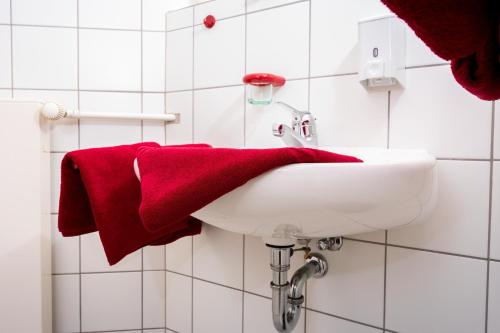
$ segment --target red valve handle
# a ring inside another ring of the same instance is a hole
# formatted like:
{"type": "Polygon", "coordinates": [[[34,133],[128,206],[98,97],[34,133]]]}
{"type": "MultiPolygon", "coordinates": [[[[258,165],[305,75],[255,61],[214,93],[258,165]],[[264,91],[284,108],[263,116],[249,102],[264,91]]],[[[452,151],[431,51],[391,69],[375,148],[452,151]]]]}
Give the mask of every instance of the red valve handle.
{"type": "Polygon", "coordinates": [[[206,28],[210,29],[214,26],[216,22],[216,18],[212,15],[207,15],[209,16],[206,16],[203,22],[206,28]]]}
{"type": "Polygon", "coordinates": [[[244,76],[243,81],[246,84],[248,84],[256,86],[263,86],[272,85],[275,87],[279,87],[284,85],[286,81],[286,79],[285,78],[274,74],[266,73],[254,73],[244,76]]]}

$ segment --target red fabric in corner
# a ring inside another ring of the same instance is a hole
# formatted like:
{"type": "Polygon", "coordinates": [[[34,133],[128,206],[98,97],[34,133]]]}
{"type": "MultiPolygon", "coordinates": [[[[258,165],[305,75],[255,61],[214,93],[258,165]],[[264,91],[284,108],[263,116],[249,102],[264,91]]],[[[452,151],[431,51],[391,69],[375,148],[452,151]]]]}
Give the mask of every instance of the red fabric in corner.
{"type": "Polygon", "coordinates": [[[493,100],[500,99],[500,0],[381,0],[387,6],[410,26],[415,32],[437,55],[446,60],[450,60],[453,73],[456,80],[469,92],[484,100],[493,100]]]}
{"type": "Polygon", "coordinates": [[[137,158],[141,179],[142,201],[140,208],[140,214],[145,228],[152,232],[171,225],[176,225],[191,214],[228,192],[269,170],[285,165],[296,163],[321,163],[362,162],[357,158],[314,149],[300,148],[254,149],[238,149],[216,148],[211,149],[193,148],[189,149],[164,147],[160,148],[148,147],[142,147],[138,150],[137,158]]]}
{"type": "MultiPolygon", "coordinates": [[[[137,150],[141,147],[159,147],[157,143],[141,143],[139,144],[87,149],[75,151],[66,154],[61,164],[61,190],[59,206],[58,226],[61,233],[65,236],[75,236],[91,232],[98,231],[108,260],[111,265],[115,264],[128,254],[144,246],[166,244],[184,236],[198,234],[201,230],[201,222],[188,216],[173,226],[167,226],[153,233],[146,230],[141,223],[138,211],[141,200],[141,193],[140,184],[134,173],[133,164],[137,150]]],[[[197,147],[210,147],[205,145],[193,145],[197,147]]]]}

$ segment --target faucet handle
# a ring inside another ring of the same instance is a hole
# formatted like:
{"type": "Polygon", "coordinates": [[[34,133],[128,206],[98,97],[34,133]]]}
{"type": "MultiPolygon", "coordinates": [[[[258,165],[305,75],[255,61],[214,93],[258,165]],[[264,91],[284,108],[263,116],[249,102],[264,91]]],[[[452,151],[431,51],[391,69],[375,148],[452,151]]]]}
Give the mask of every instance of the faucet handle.
{"type": "Polygon", "coordinates": [[[279,137],[283,137],[284,133],[285,133],[284,126],[283,124],[279,123],[274,123],[272,127],[273,133],[274,136],[279,137]]]}
{"type": "Polygon", "coordinates": [[[276,101],[276,105],[277,104],[284,108],[288,110],[292,113],[294,117],[300,118],[305,115],[310,114],[310,112],[308,111],[301,111],[284,102],[278,101],[276,101]]]}

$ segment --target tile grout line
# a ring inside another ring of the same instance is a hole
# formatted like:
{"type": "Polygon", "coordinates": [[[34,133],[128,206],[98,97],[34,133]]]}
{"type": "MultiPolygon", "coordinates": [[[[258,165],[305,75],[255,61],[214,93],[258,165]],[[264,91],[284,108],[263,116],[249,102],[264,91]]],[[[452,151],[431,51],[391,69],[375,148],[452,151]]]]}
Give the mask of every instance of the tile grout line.
{"type": "MultiPolygon", "coordinates": [[[[195,108],[194,85],[195,75],[194,71],[195,65],[195,31],[194,27],[195,23],[195,7],[193,7],[192,12],[192,38],[191,43],[192,48],[191,71],[192,69],[191,78],[191,89],[192,87],[191,96],[191,110],[192,114],[191,125],[191,140],[194,144],[195,136],[195,108]]],[[[195,332],[194,331],[194,236],[191,237],[191,333],[195,332]]]]}
{"type": "MultiPolygon", "coordinates": [[[[144,47],[143,24],[143,0],[140,0],[140,63],[140,69],[141,73],[140,82],[140,87],[141,91],[140,96],[141,105],[140,106],[140,110],[141,114],[144,113],[144,47]]],[[[144,332],[144,248],[141,248],[141,272],[140,276],[141,292],[141,303],[140,308],[141,313],[140,322],[141,332],[144,332]]],[[[141,142],[144,142],[144,122],[142,119],[140,122],[141,142]]]]}
{"type": "Polygon", "coordinates": [[[488,230],[487,249],[486,278],[486,285],[485,308],[485,333],[488,333],[489,309],[489,296],[490,274],[491,240],[492,214],[493,198],[493,182],[494,160],[494,152],[495,130],[495,101],[492,101],[491,109],[492,113],[491,120],[491,132],[490,155],[490,168],[489,191],[489,196],[488,219],[488,230]]]}
{"type": "MultiPolygon", "coordinates": [[[[242,284],[241,307],[241,332],[245,333],[245,271],[245,255],[246,237],[243,233],[242,242],[242,284]]],[[[248,39],[248,0],[245,0],[244,3],[244,44],[244,75],[247,75],[248,68],[247,63],[248,39]]],[[[247,143],[246,141],[247,137],[246,133],[247,127],[247,88],[244,84],[243,89],[243,146],[246,147],[247,143]]]]}
{"type": "MultiPolygon", "coordinates": [[[[387,301],[387,266],[388,248],[387,243],[388,245],[388,232],[389,231],[385,230],[384,235],[384,262],[383,285],[383,313],[382,322],[384,333],[386,329],[386,323],[387,301]]],[[[386,148],[389,149],[390,147],[390,135],[391,113],[391,92],[389,89],[387,96],[387,137],[386,148]]]]}

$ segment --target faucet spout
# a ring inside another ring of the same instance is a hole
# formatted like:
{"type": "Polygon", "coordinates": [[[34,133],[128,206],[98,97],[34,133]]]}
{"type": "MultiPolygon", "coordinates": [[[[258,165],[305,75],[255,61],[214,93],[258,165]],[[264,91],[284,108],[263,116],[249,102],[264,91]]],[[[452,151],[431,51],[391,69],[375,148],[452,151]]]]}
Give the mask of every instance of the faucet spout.
{"type": "Polygon", "coordinates": [[[300,111],[283,102],[276,102],[277,104],[290,111],[293,117],[291,127],[283,124],[273,124],[273,136],[281,137],[287,146],[296,147],[302,147],[317,148],[318,144],[315,119],[311,113],[307,111],[300,111]]]}

